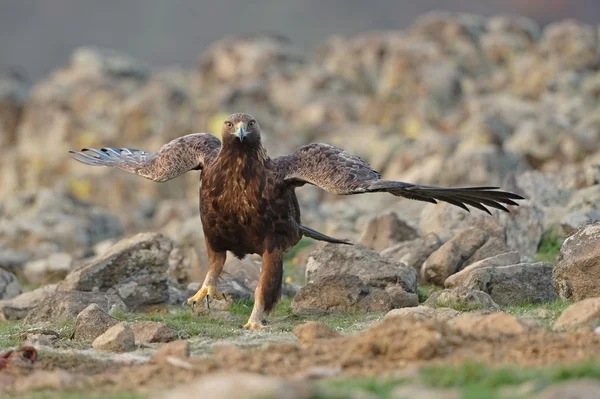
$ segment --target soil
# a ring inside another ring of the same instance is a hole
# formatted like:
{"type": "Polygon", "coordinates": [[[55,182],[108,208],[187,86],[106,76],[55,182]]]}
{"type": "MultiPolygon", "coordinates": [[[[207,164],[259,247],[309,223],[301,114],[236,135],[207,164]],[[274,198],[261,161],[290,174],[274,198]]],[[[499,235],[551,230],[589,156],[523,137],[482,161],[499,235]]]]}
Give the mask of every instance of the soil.
{"type": "Polygon", "coordinates": [[[12,384],[4,380],[3,389],[10,391],[12,386],[19,386],[18,380],[38,370],[64,369],[78,376],[68,386],[75,389],[92,389],[114,391],[134,391],[145,393],[187,382],[205,373],[217,371],[242,371],[257,372],[289,378],[301,378],[317,367],[348,376],[393,376],[405,369],[426,364],[457,364],[466,360],[471,360],[494,365],[509,364],[525,366],[542,366],[558,363],[567,364],[588,359],[595,353],[600,353],[600,337],[590,328],[583,328],[575,331],[558,333],[542,328],[532,328],[524,333],[516,335],[499,334],[498,331],[466,332],[453,327],[449,323],[403,317],[384,320],[356,334],[326,339],[318,339],[306,344],[299,344],[295,342],[276,342],[266,343],[257,348],[241,348],[234,344],[217,346],[210,355],[195,356],[178,363],[110,363],[79,357],[52,356],[43,358],[32,366],[15,371],[9,366],[5,371],[14,376],[12,384]]]}

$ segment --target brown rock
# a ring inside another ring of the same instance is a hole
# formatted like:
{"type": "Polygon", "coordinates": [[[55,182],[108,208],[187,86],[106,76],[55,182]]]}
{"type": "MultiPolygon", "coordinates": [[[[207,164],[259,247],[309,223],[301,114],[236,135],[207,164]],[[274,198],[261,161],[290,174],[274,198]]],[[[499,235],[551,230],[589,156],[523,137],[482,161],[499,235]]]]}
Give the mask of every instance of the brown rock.
{"type": "Polygon", "coordinates": [[[448,322],[454,328],[464,334],[491,337],[496,337],[504,335],[517,335],[527,332],[527,327],[516,318],[508,313],[502,312],[497,312],[483,315],[469,313],[464,313],[448,322]]]}
{"type": "Polygon", "coordinates": [[[392,309],[385,315],[384,319],[408,317],[413,317],[416,319],[421,320],[432,319],[438,321],[445,321],[458,316],[461,312],[455,310],[450,308],[434,308],[427,306],[418,306],[416,307],[398,309],[392,309]]]}
{"type": "Polygon", "coordinates": [[[335,338],[340,336],[340,334],[336,332],[323,323],[319,322],[310,321],[303,324],[296,326],[293,330],[293,334],[297,337],[299,344],[308,344],[312,343],[317,340],[322,339],[326,339],[335,338]]]}
{"type": "Polygon", "coordinates": [[[460,287],[455,289],[447,289],[435,292],[425,301],[424,305],[434,307],[450,307],[459,306],[475,309],[490,309],[497,310],[500,308],[487,293],[476,290],[471,290],[460,287]]]}
{"type": "Polygon", "coordinates": [[[36,289],[32,291],[25,292],[13,298],[4,300],[0,300],[0,320],[19,320],[25,318],[27,314],[48,296],[56,291],[56,284],[48,285],[36,289]]]}
{"type": "Polygon", "coordinates": [[[406,292],[403,287],[399,286],[390,286],[386,287],[386,291],[389,295],[391,299],[393,308],[400,308],[418,306],[419,302],[418,294],[414,293],[406,292]]]}
{"type": "Polygon", "coordinates": [[[152,357],[151,360],[152,363],[165,363],[167,357],[173,357],[181,359],[189,358],[190,354],[190,346],[188,341],[184,340],[177,340],[161,345],[152,357]]]}
{"type": "Polygon", "coordinates": [[[418,237],[417,231],[398,217],[396,213],[391,212],[373,218],[368,222],[365,230],[359,242],[367,247],[379,252],[400,242],[412,240],[418,237]]]}
{"type": "Polygon", "coordinates": [[[600,297],[589,298],[573,304],[566,308],[557,319],[552,327],[552,329],[557,331],[570,329],[579,327],[583,325],[588,325],[594,328],[600,325],[600,297]]]}
{"type": "Polygon", "coordinates": [[[450,276],[445,280],[444,285],[447,288],[452,288],[462,284],[462,283],[472,271],[481,268],[487,267],[506,266],[520,263],[520,257],[518,252],[508,252],[490,257],[473,263],[467,266],[458,272],[450,276]]]}
{"type": "Polygon", "coordinates": [[[137,343],[146,343],[169,342],[175,339],[176,335],[175,331],[163,323],[150,321],[133,322],[129,326],[133,332],[137,343]]]}
{"type": "Polygon", "coordinates": [[[426,236],[403,242],[397,244],[380,252],[381,257],[389,258],[402,263],[415,269],[419,278],[421,275],[420,271],[423,264],[431,254],[441,246],[442,242],[436,234],[431,233],[426,236]]]}
{"type": "Polygon", "coordinates": [[[583,227],[565,240],[561,248],[559,258],[553,272],[553,284],[559,296],[564,299],[568,299],[576,301],[580,301],[587,298],[600,297],[600,221],[583,227]]]}
{"type": "Polygon", "coordinates": [[[111,327],[119,323],[119,320],[109,315],[105,312],[96,304],[92,303],[79,313],[77,316],[75,324],[75,339],[82,340],[93,340],[104,333],[111,327]]]}
{"type": "Polygon", "coordinates": [[[94,340],[92,344],[93,349],[104,350],[115,352],[127,352],[133,350],[135,347],[135,337],[133,332],[129,326],[125,323],[121,322],[111,327],[105,332],[94,340]]]}

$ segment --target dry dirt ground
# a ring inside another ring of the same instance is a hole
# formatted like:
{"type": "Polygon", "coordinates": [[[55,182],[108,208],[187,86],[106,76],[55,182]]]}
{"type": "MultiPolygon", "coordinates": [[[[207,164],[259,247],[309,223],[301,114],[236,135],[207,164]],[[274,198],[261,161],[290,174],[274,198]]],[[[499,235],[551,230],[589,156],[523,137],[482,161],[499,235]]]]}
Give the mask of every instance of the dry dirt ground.
{"type": "MultiPolygon", "coordinates": [[[[399,378],[418,367],[429,365],[459,365],[469,361],[496,366],[500,365],[538,367],[560,364],[565,365],[598,358],[600,351],[600,336],[588,327],[569,332],[558,333],[536,323],[515,324],[513,316],[503,313],[499,316],[487,315],[488,319],[474,324],[468,322],[461,325],[431,320],[421,320],[411,317],[383,319],[380,314],[366,322],[358,322],[343,330],[340,336],[327,339],[311,339],[301,345],[289,330],[278,328],[278,323],[288,326],[286,318],[275,319],[269,329],[258,332],[238,331],[230,337],[218,339],[199,336],[189,338],[193,351],[191,358],[174,361],[148,362],[151,347],[143,347],[130,354],[107,354],[104,358],[90,353],[88,349],[64,349],[40,350],[40,360],[32,366],[11,365],[0,373],[0,392],[18,397],[36,388],[45,389],[50,398],[53,391],[99,392],[113,395],[121,393],[144,396],[188,382],[210,372],[221,371],[250,371],[292,379],[315,378],[384,377],[399,378]]],[[[303,322],[302,318],[294,318],[295,324],[303,322]]],[[[232,322],[232,329],[239,328],[232,322]]]]}

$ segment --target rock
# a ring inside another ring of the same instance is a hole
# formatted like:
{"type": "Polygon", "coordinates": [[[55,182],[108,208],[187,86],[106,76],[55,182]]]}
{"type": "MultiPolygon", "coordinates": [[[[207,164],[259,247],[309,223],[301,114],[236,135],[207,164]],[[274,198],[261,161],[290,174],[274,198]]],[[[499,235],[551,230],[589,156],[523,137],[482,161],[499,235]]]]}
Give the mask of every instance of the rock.
{"type": "Polygon", "coordinates": [[[577,328],[583,325],[587,325],[594,328],[600,325],[600,297],[595,297],[582,300],[571,305],[564,310],[555,322],[552,327],[553,330],[558,331],[577,328]]]}
{"type": "Polygon", "coordinates": [[[416,270],[419,277],[421,276],[421,268],[423,264],[431,254],[441,246],[442,242],[436,234],[430,233],[423,237],[417,238],[413,240],[401,242],[380,252],[381,257],[390,258],[396,261],[412,267],[416,270]]]}
{"type": "Polygon", "coordinates": [[[22,293],[21,287],[14,274],[5,270],[0,269],[0,300],[8,299],[13,298],[22,293]]]}
{"type": "Polygon", "coordinates": [[[21,251],[18,251],[8,248],[4,249],[0,249],[0,269],[10,272],[14,274],[19,278],[21,278],[23,266],[24,266],[28,259],[27,254],[21,251]]]}
{"type": "Polygon", "coordinates": [[[494,301],[501,306],[522,303],[540,303],[554,301],[557,297],[552,284],[552,276],[553,264],[540,262],[536,263],[522,263],[508,266],[479,268],[470,272],[460,286],[472,290],[479,290],[488,293],[494,301]]]}
{"type": "Polygon", "coordinates": [[[125,323],[121,322],[111,327],[105,332],[94,340],[92,344],[92,347],[97,350],[105,350],[115,352],[127,352],[133,350],[135,347],[135,339],[134,334],[130,327],[125,323]]]}
{"type": "MultiPolygon", "coordinates": [[[[222,273],[217,284],[217,288],[225,297],[227,301],[248,300],[253,298],[253,293],[242,281],[222,273]]],[[[190,296],[194,295],[202,285],[202,283],[190,283],[187,287],[186,299],[190,296]]]]}
{"type": "Polygon", "coordinates": [[[60,334],[53,330],[36,328],[21,332],[19,336],[21,342],[23,342],[23,346],[31,346],[35,347],[46,346],[51,347],[60,340],[60,334]]]}
{"type": "Polygon", "coordinates": [[[310,321],[303,324],[296,326],[293,330],[293,334],[297,337],[299,344],[310,344],[320,339],[326,339],[335,338],[340,336],[340,334],[336,332],[323,323],[321,322],[310,321]]]}
{"type": "Polygon", "coordinates": [[[58,287],[58,291],[99,291],[118,295],[129,308],[140,308],[146,305],[161,303],[168,300],[167,270],[169,253],[172,249],[172,242],[160,234],[152,233],[140,233],[132,237],[121,240],[106,253],[70,273],[58,287]]]}
{"type": "Polygon", "coordinates": [[[55,283],[62,281],[72,269],[73,263],[73,257],[66,253],[53,253],[46,258],[29,262],[24,265],[23,272],[24,278],[30,283],[41,285],[55,283]]]}
{"type": "Polygon", "coordinates": [[[367,227],[360,239],[361,244],[378,252],[390,247],[400,242],[412,240],[418,237],[416,230],[403,221],[395,213],[391,212],[373,218],[367,223],[367,227]]]}
{"type": "Polygon", "coordinates": [[[315,282],[320,277],[348,274],[358,277],[364,285],[384,288],[390,285],[399,285],[407,292],[416,294],[417,284],[417,277],[414,268],[381,256],[377,253],[359,244],[350,246],[345,246],[333,244],[327,244],[312,253],[306,266],[306,280],[308,284],[315,282]]]}
{"type": "Polygon", "coordinates": [[[457,232],[455,236],[430,255],[424,263],[421,272],[422,279],[427,282],[439,285],[443,285],[445,280],[451,275],[454,274],[470,264],[482,258],[493,256],[507,251],[507,249],[502,241],[498,244],[497,240],[492,240],[496,237],[490,237],[486,232],[476,228],[471,228],[457,232]]]}
{"type": "Polygon", "coordinates": [[[358,276],[347,274],[340,274],[338,275],[329,275],[321,276],[313,280],[301,289],[294,298],[292,302],[292,311],[295,313],[312,312],[335,311],[386,311],[392,308],[392,301],[389,294],[383,289],[365,285],[358,276]]]}
{"type": "Polygon", "coordinates": [[[75,333],[74,338],[78,340],[94,340],[105,332],[111,327],[119,323],[119,320],[111,316],[101,309],[96,303],[92,303],[79,313],[77,316],[75,324],[75,333]]]}
{"type": "Polygon", "coordinates": [[[490,309],[497,310],[500,308],[487,293],[481,291],[464,289],[465,288],[458,288],[456,289],[447,289],[435,292],[425,301],[424,305],[436,308],[439,307],[451,307],[459,306],[471,309],[490,309]]]}
{"type": "Polygon", "coordinates": [[[0,320],[20,320],[26,317],[28,313],[40,303],[48,296],[56,291],[57,284],[51,284],[36,289],[32,291],[25,292],[13,298],[4,300],[0,300],[0,320]]]}
{"type": "Polygon", "coordinates": [[[223,273],[236,280],[242,282],[245,287],[253,293],[256,288],[260,275],[260,271],[262,262],[260,258],[261,257],[255,258],[248,256],[241,260],[235,257],[227,260],[224,266],[223,273]]]}
{"type": "Polygon", "coordinates": [[[507,266],[520,263],[520,257],[519,252],[506,252],[472,263],[458,272],[450,276],[445,280],[444,285],[447,288],[452,288],[461,285],[463,282],[473,270],[488,267],[507,266]]]}
{"type": "Polygon", "coordinates": [[[24,324],[51,323],[75,321],[78,314],[91,304],[95,303],[105,312],[109,312],[112,307],[119,307],[125,311],[126,306],[118,296],[104,293],[86,292],[73,291],[67,292],[57,292],[49,295],[36,307],[31,310],[24,319],[24,324]]]}
{"type": "Polygon", "coordinates": [[[527,201],[519,201],[519,207],[510,207],[510,214],[497,210],[491,210],[493,217],[482,212],[467,212],[455,206],[445,203],[436,205],[428,204],[423,210],[420,223],[422,234],[436,233],[444,242],[455,236],[456,231],[468,228],[477,228],[486,232],[491,236],[504,238],[509,249],[518,252],[523,256],[532,258],[537,251],[544,229],[543,211],[535,205],[527,201]]]}
{"type": "Polygon", "coordinates": [[[243,399],[266,398],[295,399],[309,399],[314,393],[313,385],[302,382],[287,382],[281,378],[257,374],[238,372],[218,372],[205,375],[197,380],[149,397],[153,399],[186,399],[196,396],[199,391],[212,399],[225,399],[236,398],[243,399]]]}
{"type": "Polygon", "coordinates": [[[22,76],[16,72],[0,73],[0,148],[4,149],[15,145],[16,139],[17,128],[22,115],[23,107],[25,103],[29,88],[22,76]]]}
{"type": "Polygon", "coordinates": [[[389,398],[394,399],[457,399],[461,398],[460,390],[454,389],[447,389],[433,388],[419,385],[401,384],[391,391],[389,398]]]}
{"type": "Polygon", "coordinates": [[[432,319],[438,321],[446,321],[461,314],[459,311],[449,308],[434,308],[427,306],[418,306],[416,307],[398,309],[392,309],[385,315],[384,319],[388,319],[398,317],[413,317],[416,319],[421,320],[432,319]]]}
{"type": "Polygon", "coordinates": [[[56,370],[35,370],[30,374],[23,378],[18,379],[14,387],[15,391],[24,393],[33,391],[56,390],[62,390],[71,386],[77,379],[76,375],[65,370],[58,369],[56,370]]]}
{"type": "Polygon", "coordinates": [[[407,292],[400,286],[390,286],[385,287],[386,292],[389,294],[393,308],[400,308],[418,306],[419,302],[418,294],[414,293],[407,292]]]}
{"type": "Polygon", "coordinates": [[[600,297],[600,223],[596,222],[582,227],[564,241],[553,274],[553,282],[555,290],[561,298],[577,301],[593,297],[600,297]]]}
{"type": "Polygon", "coordinates": [[[598,380],[591,378],[579,378],[557,383],[554,384],[545,389],[540,393],[534,396],[533,399],[585,399],[599,397],[600,395],[600,383],[598,380]]]}
{"type": "Polygon", "coordinates": [[[175,331],[163,323],[150,321],[143,321],[130,324],[130,327],[134,334],[136,343],[161,343],[173,341],[176,337],[175,331]]]}
{"type": "Polygon", "coordinates": [[[150,363],[157,363],[161,364],[166,362],[168,357],[172,357],[176,358],[183,359],[189,358],[190,354],[190,346],[188,341],[184,340],[177,340],[161,345],[151,358],[150,363]]]}
{"type": "Polygon", "coordinates": [[[449,321],[449,325],[463,334],[477,336],[481,336],[493,338],[504,335],[518,335],[527,332],[527,327],[516,318],[508,313],[502,312],[496,312],[489,314],[481,315],[470,313],[464,313],[449,321]]]}

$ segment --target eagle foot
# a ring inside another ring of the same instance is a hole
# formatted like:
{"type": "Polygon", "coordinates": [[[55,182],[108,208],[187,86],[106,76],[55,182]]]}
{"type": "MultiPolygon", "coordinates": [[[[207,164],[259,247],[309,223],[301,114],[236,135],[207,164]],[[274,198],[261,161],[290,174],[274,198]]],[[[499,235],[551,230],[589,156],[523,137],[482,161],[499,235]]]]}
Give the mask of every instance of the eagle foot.
{"type": "Polygon", "coordinates": [[[254,330],[260,330],[265,328],[264,321],[258,321],[260,322],[252,321],[248,321],[244,326],[245,329],[254,330]]]}
{"type": "Polygon", "coordinates": [[[218,300],[223,298],[223,296],[215,287],[210,285],[206,286],[203,285],[198,291],[195,295],[187,299],[187,304],[190,305],[193,309],[204,300],[206,300],[207,307],[210,309],[210,302],[214,299],[218,300]]]}

